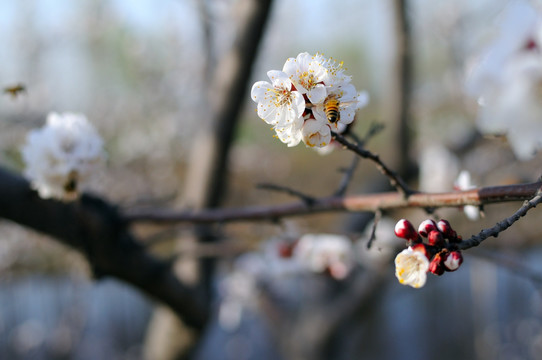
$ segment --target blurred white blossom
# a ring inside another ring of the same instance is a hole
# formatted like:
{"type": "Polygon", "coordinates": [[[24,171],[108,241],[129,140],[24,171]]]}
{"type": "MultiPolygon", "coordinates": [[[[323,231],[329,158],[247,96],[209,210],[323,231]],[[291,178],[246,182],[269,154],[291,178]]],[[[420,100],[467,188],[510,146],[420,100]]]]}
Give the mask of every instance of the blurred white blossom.
{"type": "Polygon", "coordinates": [[[55,198],[65,200],[73,200],[76,196],[80,187],[92,176],[98,165],[104,160],[103,141],[93,126],[84,115],[73,113],[49,113],[45,126],[39,129],[32,130],[27,136],[26,143],[22,149],[22,154],[26,167],[24,173],[42,198],[55,198]]]}
{"type": "MultiPolygon", "coordinates": [[[[458,190],[470,190],[476,188],[476,185],[472,182],[470,173],[466,170],[462,170],[455,181],[454,188],[458,190]]],[[[467,205],[462,208],[465,214],[470,220],[477,221],[480,217],[480,207],[471,205],[467,205]]]]}
{"type": "Polygon", "coordinates": [[[540,119],[542,112],[542,17],[530,3],[521,0],[512,2],[506,9],[503,14],[499,35],[474,66],[467,79],[467,92],[478,98],[480,106],[477,125],[482,133],[506,135],[509,143],[517,158],[521,160],[529,160],[542,146],[541,136],[542,130],[542,123],[540,119]]]}
{"type": "Polygon", "coordinates": [[[319,273],[328,272],[333,277],[337,279],[343,279],[348,275],[353,265],[352,250],[352,243],[347,237],[338,235],[326,234],[306,234],[301,237],[294,250],[294,257],[302,266],[311,271],[319,273]]]}
{"type": "Polygon", "coordinates": [[[453,180],[459,169],[459,158],[449,150],[442,143],[430,143],[424,142],[419,157],[419,190],[426,192],[437,192],[449,190],[453,185],[453,180]]]}

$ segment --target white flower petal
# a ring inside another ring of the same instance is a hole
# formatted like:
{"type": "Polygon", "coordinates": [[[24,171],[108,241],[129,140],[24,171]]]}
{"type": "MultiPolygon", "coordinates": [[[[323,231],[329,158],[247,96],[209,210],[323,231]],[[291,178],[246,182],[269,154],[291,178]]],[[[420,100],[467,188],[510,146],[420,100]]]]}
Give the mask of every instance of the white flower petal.
{"type": "Polygon", "coordinates": [[[273,87],[277,88],[281,88],[285,89],[290,90],[292,84],[287,74],[281,71],[275,70],[271,70],[267,72],[267,74],[272,83],[273,87]]]}
{"type": "Polygon", "coordinates": [[[307,95],[312,104],[317,104],[323,102],[327,95],[326,87],[322,84],[318,84],[310,90],[308,91],[307,95]]]}
{"type": "Polygon", "coordinates": [[[329,144],[331,140],[331,132],[330,128],[327,124],[317,120],[310,119],[305,121],[302,131],[303,141],[307,146],[314,147],[321,147],[325,146],[329,144]]]}
{"type": "Polygon", "coordinates": [[[425,255],[419,251],[414,251],[410,246],[397,255],[395,259],[396,270],[395,275],[401,284],[408,285],[415,288],[419,288],[425,285],[428,269],[429,271],[429,261],[425,255]]]}
{"type": "Polygon", "coordinates": [[[258,81],[252,86],[251,93],[251,97],[253,101],[258,102],[262,102],[266,96],[267,91],[270,89],[271,85],[269,82],[263,81],[258,81]]]}

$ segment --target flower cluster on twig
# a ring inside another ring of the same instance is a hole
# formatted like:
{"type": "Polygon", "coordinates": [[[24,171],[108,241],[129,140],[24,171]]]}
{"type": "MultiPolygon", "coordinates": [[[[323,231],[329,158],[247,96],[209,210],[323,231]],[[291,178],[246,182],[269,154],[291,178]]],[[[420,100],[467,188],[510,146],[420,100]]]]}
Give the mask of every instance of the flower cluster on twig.
{"type": "Polygon", "coordinates": [[[257,113],[259,117],[272,126],[280,140],[289,146],[297,146],[301,141],[310,147],[323,147],[330,144],[332,131],[342,133],[354,119],[356,110],[368,104],[368,94],[364,92],[358,94],[349,76],[344,73],[343,63],[319,54],[313,55],[305,52],[300,54],[295,58],[288,58],[281,71],[271,70],[267,74],[271,82],[259,81],[254,84],[251,91],[251,97],[257,104],[257,113]]]}
{"type": "Polygon", "coordinates": [[[409,247],[398,254],[395,260],[396,270],[396,276],[401,284],[409,285],[415,288],[422,287],[426,281],[426,273],[430,272],[436,275],[441,275],[446,271],[456,271],[464,260],[460,251],[456,249],[455,244],[461,243],[462,239],[451,226],[447,220],[442,219],[437,222],[430,219],[423,221],[416,230],[412,224],[406,219],[402,219],[395,225],[395,233],[397,237],[407,240],[409,247]],[[427,242],[423,242],[425,238],[427,242]]]}

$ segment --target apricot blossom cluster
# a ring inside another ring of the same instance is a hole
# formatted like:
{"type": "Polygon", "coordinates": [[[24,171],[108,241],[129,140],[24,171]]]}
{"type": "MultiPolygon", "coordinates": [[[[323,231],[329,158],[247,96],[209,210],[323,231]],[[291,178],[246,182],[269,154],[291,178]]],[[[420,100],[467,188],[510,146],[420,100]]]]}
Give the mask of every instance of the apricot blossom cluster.
{"type": "Polygon", "coordinates": [[[284,143],[291,147],[303,142],[309,147],[315,147],[319,148],[327,146],[332,140],[331,131],[342,133],[354,120],[355,112],[369,102],[369,95],[365,92],[357,93],[356,89],[351,82],[351,77],[344,73],[343,63],[325,57],[319,53],[312,55],[304,51],[295,58],[288,58],[281,71],[277,70],[269,70],[267,74],[271,82],[259,81],[254,84],[251,90],[251,99],[257,103],[257,115],[268,124],[272,125],[277,137],[284,143]]]}
{"type": "Polygon", "coordinates": [[[397,237],[407,240],[408,248],[399,253],[395,258],[396,276],[401,284],[407,285],[417,288],[421,287],[425,284],[427,271],[440,276],[446,271],[450,272],[457,270],[463,261],[462,255],[455,245],[463,240],[452,227],[448,221],[443,219],[436,222],[431,219],[424,220],[416,230],[410,221],[401,218],[395,227],[395,233],[397,237]]]}

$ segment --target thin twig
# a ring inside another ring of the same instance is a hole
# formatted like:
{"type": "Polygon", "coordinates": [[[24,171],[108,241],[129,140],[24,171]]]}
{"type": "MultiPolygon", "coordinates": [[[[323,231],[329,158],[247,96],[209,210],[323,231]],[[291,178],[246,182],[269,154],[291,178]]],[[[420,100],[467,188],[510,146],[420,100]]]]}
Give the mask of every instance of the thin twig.
{"type": "Polygon", "coordinates": [[[512,216],[508,217],[497,223],[494,227],[482,230],[479,234],[471,236],[472,237],[458,244],[457,243],[457,248],[461,250],[468,249],[472,247],[478,246],[481,242],[490,237],[496,237],[502,232],[507,229],[522,217],[526,215],[529,210],[535,207],[542,202],[541,190],[539,189],[534,197],[530,200],[526,200],[520,209],[517,210],[512,216]]]}
{"type": "Polygon", "coordinates": [[[256,188],[260,189],[283,192],[296,197],[300,198],[306,205],[310,207],[315,203],[316,199],[313,197],[305,194],[299,191],[289,188],[289,187],[272,184],[266,183],[256,184],[256,188]]]}
{"type": "Polygon", "coordinates": [[[333,195],[338,196],[342,196],[344,195],[357,167],[359,163],[360,158],[358,156],[354,156],[350,165],[344,172],[344,175],[338,188],[333,195]]]}
{"type": "Polygon", "coordinates": [[[408,197],[416,192],[412,191],[401,177],[400,177],[392,170],[380,159],[379,155],[373,153],[357,145],[351,143],[344,137],[338,133],[332,132],[332,137],[337,141],[343,145],[348,149],[354,152],[363,158],[369,159],[374,162],[381,173],[388,177],[390,184],[400,192],[404,197],[408,197]]]}
{"type": "Polygon", "coordinates": [[[376,238],[376,229],[380,220],[382,216],[382,212],[379,210],[375,212],[375,216],[374,216],[372,228],[371,233],[369,240],[367,244],[367,249],[370,249],[372,245],[372,244],[376,238]]]}
{"type": "MultiPolygon", "coordinates": [[[[352,161],[350,167],[344,171],[345,175],[344,175],[338,188],[334,195],[338,196],[342,196],[344,195],[349,184],[352,179],[356,169],[359,164],[360,157],[355,156],[352,161]]],[[[379,133],[384,128],[384,124],[373,122],[367,132],[363,138],[359,138],[356,134],[352,132],[348,132],[348,136],[351,137],[361,148],[366,143],[373,137],[379,133]]]]}

